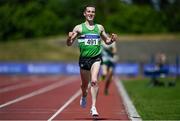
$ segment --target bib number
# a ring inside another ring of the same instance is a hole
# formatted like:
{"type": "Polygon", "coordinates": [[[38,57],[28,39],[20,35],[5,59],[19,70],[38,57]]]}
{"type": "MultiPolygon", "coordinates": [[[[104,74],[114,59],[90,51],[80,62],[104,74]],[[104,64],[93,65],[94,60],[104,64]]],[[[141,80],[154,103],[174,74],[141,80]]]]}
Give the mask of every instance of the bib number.
{"type": "Polygon", "coordinates": [[[86,39],[85,41],[85,45],[98,45],[98,39],[86,39]]]}

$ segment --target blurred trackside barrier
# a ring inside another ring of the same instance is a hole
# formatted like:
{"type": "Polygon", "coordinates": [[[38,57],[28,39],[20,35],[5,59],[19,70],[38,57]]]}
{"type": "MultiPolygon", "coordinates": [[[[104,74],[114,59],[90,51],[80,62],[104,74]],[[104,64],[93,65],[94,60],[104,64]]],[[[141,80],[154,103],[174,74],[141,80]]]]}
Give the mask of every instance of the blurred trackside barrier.
{"type": "MultiPolygon", "coordinates": [[[[1,62],[0,65],[0,74],[71,74],[69,75],[75,74],[79,74],[79,67],[77,63],[56,63],[46,62],[42,63],[38,62],[30,63],[12,62],[1,62]]],[[[119,63],[116,65],[115,72],[116,74],[121,75],[126,75],[137,76],[139,73],[139,65],[136,63],[119,63]]]]}
{"type": "MultiPolygon", "coordinates": [[[[25,62],[0,62],[0,73],[1,75],[8,74],[17,74],[21,75],[30,74],[59,74],[70,75],[79,74],[79,67],[77,63],[64,63],[58,62],[60,63],[50,62],[29,62],[31,63],[25,62]]],[[[116,75],[129,76],[137,76],[141,74],[140,71],[140,64],[138,63],[118,63],[116,64],[115,73],[116,75]]],[[[169,73],[169,74],[173,75],[180,74],[180,66],[177,70],[177,66],[175,65],[168,65],[169,73]],[[177,71],[178,69],[178,73],[177,71]]],[[[146,64],[145,64],[143,68],[143,70],[150,69],[152,69],[153,66],[146,64]]]]}

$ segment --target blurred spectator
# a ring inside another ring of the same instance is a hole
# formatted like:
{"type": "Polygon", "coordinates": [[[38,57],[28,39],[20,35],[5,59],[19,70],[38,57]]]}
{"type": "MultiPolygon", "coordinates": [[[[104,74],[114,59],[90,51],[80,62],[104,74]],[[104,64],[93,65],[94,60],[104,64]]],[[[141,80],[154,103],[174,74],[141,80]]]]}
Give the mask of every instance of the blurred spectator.
{"type": "Polygon", "coordinates": [[[108,45],[103,42],[102,45],[102,64],[101,62],[102,68],[102,80],[105,81],[104,94],[107,95],[108,95],[109,91],[109,87],[112,80],[115,66],[115,63],[117,59],[116,52],[117,52],[116,43],[114,42],[110,45],[108,45]]]}
{"type": "Polygon", "coordinates": [[[159,80],[158,77],[163,78],[167,75],[168,71],[167,67],[165,66],[166,64],[167,58],[165,54],[163,53],[157,53],[155,59],[155,66],[152,76],[153,74],[151,81],[151,86],[162,86],[165,84],[159,80]]]}
{"type": "Polygon", "coordinates": [[[162,69],[160,68],[164,68],[163,67],[166,63],[167,59],[165,54],[163,53],[158,53],[156,56],[156,64],[157,68],[162,69]]]}

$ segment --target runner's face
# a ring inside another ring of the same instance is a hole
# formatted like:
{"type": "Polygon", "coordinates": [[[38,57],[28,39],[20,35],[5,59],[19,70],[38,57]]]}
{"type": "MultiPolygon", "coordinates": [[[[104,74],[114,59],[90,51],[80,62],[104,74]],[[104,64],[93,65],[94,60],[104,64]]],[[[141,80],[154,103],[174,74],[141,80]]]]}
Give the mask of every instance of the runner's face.
{"type": "Polygon", "coordinates": [[[86,19],[86,20],[91,21],[93,21],[95,16],[95,8],[93,7],[86,7],[86,9],[84,13],[84,15],[86,19]]]}

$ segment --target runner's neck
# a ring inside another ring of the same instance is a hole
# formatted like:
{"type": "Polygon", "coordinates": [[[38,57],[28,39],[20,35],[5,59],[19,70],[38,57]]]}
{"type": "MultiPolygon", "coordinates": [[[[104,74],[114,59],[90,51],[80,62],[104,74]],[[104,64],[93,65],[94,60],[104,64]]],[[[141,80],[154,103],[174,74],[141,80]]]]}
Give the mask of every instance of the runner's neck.
{"type": "Polygon", "coordinates": [[[95,27],[95,25],[93,21],[91,22],[87,21],[86,20],[85,25],[89,30],[93,30],[95,27]]]}

